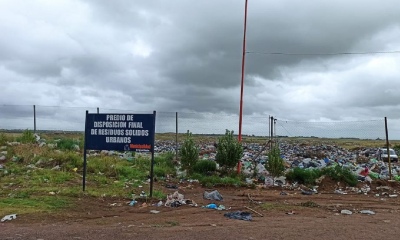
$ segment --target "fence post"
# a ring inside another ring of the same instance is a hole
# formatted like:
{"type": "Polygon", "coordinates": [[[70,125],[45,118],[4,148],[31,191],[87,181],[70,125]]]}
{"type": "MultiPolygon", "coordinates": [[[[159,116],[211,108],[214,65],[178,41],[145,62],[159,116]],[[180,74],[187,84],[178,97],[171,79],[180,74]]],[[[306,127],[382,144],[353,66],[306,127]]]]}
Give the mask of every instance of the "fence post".
{"type": "Polygon", "coordinates": [[[34,119],[34,133],[36,133],[36,107],[37,106],[33,105],[33,109],[34,119]]]}
{"type": "Polygon", "coordinates": [[[99,107],[97,107],[97,114],[99,114],[99,107]]]}
{"type": "Polygon", "coordinates": [[[273,126],[274,122],[274,118],[272,115],[270,118],[270,137],[271,143],[270,147],[272,150],[273,144],[274,128],[273,129],[274,124],[273,126]]]}
{"type": "Polygon", "coordinates": [[[176,112],[176,128],[175,143],[175,159],[178,160],[178,112],[176,112]]]}
{"type": "Polygon", "coordinates": [[[389,179],[392,180],[392,176],[391,161],[389,147],[388,132],[387,121],[387,117],[384,118],[385,122],[385,126],[386,140],[387,154],[388,158],[389,174],[389,179]]]}

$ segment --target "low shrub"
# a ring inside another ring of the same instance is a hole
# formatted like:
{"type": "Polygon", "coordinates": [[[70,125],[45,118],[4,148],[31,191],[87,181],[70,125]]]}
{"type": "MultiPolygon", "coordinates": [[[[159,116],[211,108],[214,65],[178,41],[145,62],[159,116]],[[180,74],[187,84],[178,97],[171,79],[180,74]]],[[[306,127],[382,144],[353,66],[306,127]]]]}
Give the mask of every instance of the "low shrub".
{"type": "Polygon", "coordinates": [[[321,170],[319,169],[304,169],[297,167],[291,170],[290,170],[286,173],[286,177],[288,181],[297,182],[303,184],[310,185],[315,184],[316,179],[322,176],[321,170]]]}
{"type": "Polygon", "coordinates": [[[273,147],[268,154],[268,160],[266,163],[266,168],[268,171],[274,178],[282,176],[285,170],[284,161],[281,157],[280,155],[280,151],[279,147],[273,147]]]}
{"type": "Polygon", "coordinates": [[[198,173],[195,173],[191,175],[192,180],[193,179],[197,179],[204,186],[209,188],[218,186],[222,186],[226,187],[230,186],[237,187],[243,186],[245,185],[240,176],[234,177],[220,177],[215,175],[209,176],[205,176],[198,173]]]}
{"type": "Polygon", "coordinates": [[[337,165],[333,167],[328,167],[323,169],[322,172],[322,174],[327,176],[336,181],[339,181],[347,183],[350,186],[356,186],[358,182],[357,176],[349,169],[347,168],[345,168],[339,165],[337,165]]]}
{"type": "Polygon", "coordinates": [[[31,130],[25,129],[27,130],[24,130],[21,136],[17,138],[17,141],[23,143],[35,143],[36,141],[36,139],[33,132],[31,130]]]}
{"type": "Polygon", "coordinates": [[[214,161],[206,160],[201,160],[197,162],[194,167],[194,172],[199,173],[204,175],[208,175],[216,171],[217,167],[216,163],[214,161]]]}
{"type": "Polygon", "coordinates": [[[8,140],[9,142],[8,138],[5,133],[0,133],[0,146],[5,145],[8,140]]]}
{"type": "MultiPolygon", "coordinates": [[[[174,175],[176,172],[174,162],[174,155],[172,152],[168,152],[155,157],[154,172],[154,176],[160,177],[164,177],[167,175],[174,175]]],[[[150,170],[150,168],[149,168],[145,170],[150,170]]]]}
{"type": "Polygon", "coordinates": [[[77,140],[66,138],[64,138],[57,142],[57,148],[61,150],[75,150],[75,145],[79,146],[79,141],[77,140]]]}

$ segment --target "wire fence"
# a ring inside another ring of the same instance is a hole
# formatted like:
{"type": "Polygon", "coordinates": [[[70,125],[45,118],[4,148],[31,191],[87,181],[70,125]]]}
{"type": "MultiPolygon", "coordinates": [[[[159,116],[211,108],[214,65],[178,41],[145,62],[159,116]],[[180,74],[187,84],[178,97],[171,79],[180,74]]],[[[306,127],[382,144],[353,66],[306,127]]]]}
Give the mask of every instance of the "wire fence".
{"type": "MultiPolygon", "coordinates": [[[[85,119],[86,110],[90,113],[118,113],[122,114],[133,113],[152,113],[152,111],[144,112],[140,112],[133,110],[112,109],[89,107],[37,106],[39,105],[0,105],[0,129],[13,130],[21,130],[28,129],[36,131],[84,131],[85,119]]],[[[293,137],[347,138],[374,139],[386,139],[385,134],[384,117],[380,120],[351,121],[331,122],[299,122],[276,119],[273,128],[274,135],[293,137]]],[[[226,129],[233,130],[237,133],[238,125],[238,115],[234,114],[210,113],[170,112],[157,111],[156,116],[156,133],[185,133],[189,130],[194,134],[206,134],[219,135],[224,134],[226,129]]],[[[242,134],[250,136],[260,136],[265,137],[270,136],[271,130],[270,117],[265,115],[253,116],[244,115],[243,119],[242,134]]],[[[395,128],[389,133],[393,133],[392,138],[400,139],[396,134],[398,129],[395,128]]],[[[395,126],[399,124],[393,124],[395,126]]]]}
{"type": "MultiPolygon", "coordinates": [[[[131,110],[82,107],[42,106],[34,105],[27,106],[25,105],[2,105],[0,108],[0,129],[13,130],[22,130],[27,129],[37,131],[84,131],[85,119],[86,110],[90,113],[118,113],[122,114],[133,113],[152,113],[152,111],[147,112],[143,112],[131,110]]],[[[156,133],[185,133],[189,130],[194,134],[224,134],[226,129],[233,130],[238,128],[238,116],[234,114],[191,113],[189,112],[167,112],[157,111],[156,116],[156,133]]],[[[243,119],[243,135],[249,135],[266,136],[268,133],[268,117],[257,117],[245,116],[243,119]]]]}
{"type": "Polygon", "coordinates": [[[328,138],[337,138],[335,139],[345,138],[368,139],[373,140],[382,139],[386,139],[385,130],[384,119],[380,120],[375,120],[336,122],[304,122],[288,121],[276,120],[276,135],[282,136],[293,137],[305,137],[328,138]]]}

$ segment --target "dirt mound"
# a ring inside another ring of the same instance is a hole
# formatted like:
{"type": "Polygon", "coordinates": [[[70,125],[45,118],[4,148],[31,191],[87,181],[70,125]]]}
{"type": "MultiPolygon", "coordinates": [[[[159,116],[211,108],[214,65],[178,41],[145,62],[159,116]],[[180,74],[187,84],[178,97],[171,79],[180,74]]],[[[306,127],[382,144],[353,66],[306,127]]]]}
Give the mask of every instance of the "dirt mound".
{"type": "Polygon", "coordinates": [[[330,192],[330,193],[334,191],[339,188],[343,188],[345,185],[345,184],[335,181],[329,177],[325,176],[321,181],[318,186],[318,192],[330,192]]]}

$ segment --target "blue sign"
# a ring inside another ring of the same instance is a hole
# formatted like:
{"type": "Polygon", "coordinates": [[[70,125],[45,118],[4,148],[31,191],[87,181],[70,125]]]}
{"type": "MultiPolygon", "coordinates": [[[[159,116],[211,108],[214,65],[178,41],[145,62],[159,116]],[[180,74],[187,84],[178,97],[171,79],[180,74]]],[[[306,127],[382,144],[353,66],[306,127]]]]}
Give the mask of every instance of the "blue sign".
{"type": "Polygon", "coordinates": [[[86,149],[97,150],[136,151],[153,152],[154,146],[155,122],[155,114],[91,114],[87,113],[86,118],[85,135],[86,149]]]}

